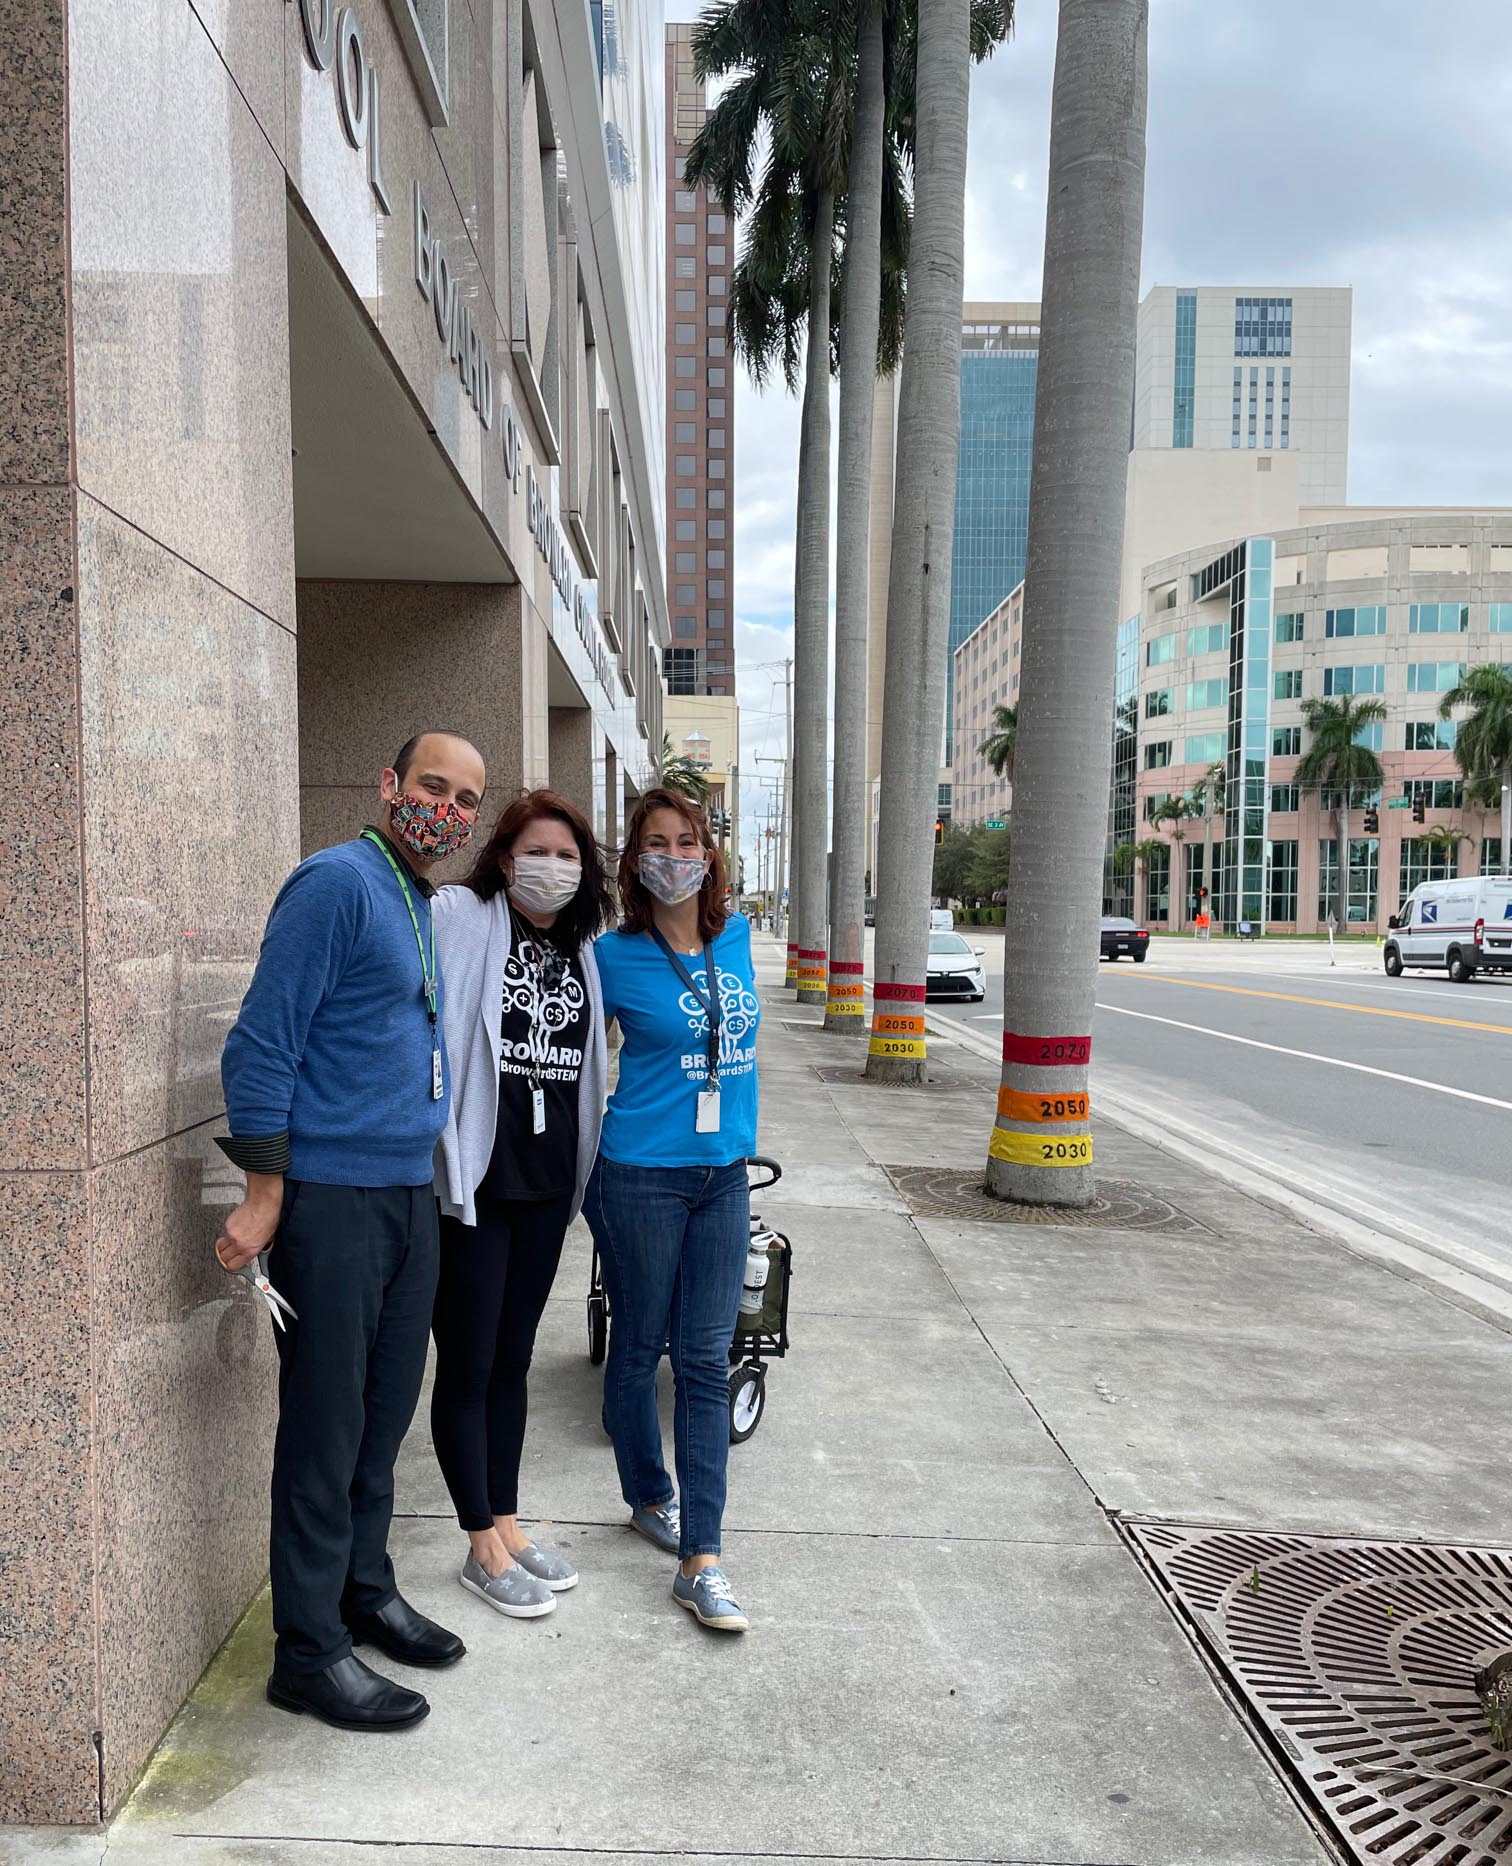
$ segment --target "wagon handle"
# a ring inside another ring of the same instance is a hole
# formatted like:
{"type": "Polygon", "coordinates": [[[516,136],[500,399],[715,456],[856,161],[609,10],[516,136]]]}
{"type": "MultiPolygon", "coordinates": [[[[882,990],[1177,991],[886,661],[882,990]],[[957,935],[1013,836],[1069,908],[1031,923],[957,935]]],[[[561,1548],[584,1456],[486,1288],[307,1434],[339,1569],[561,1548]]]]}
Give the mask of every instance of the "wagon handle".
{"type": "Polygon", "coordinates": [[[783,1170],[780,1164],[775,1160],[765,1156],[751,1156],[744,1163],[748,1169],[754,1168],[768,1173],[770,1177],[751,1183],[750,1188],[751,1192],[759,1192],[775,1184],[782,1178],[783,1170]]]}

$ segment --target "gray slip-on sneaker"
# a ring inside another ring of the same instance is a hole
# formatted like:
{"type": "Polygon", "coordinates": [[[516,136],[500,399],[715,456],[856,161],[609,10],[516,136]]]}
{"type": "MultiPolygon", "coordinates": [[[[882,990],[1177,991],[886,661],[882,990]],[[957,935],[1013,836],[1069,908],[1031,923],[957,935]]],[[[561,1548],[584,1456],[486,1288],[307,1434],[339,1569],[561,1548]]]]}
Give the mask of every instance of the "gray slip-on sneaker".
{"type": "Polygon", "coordinates": [[[702,1625],[722,1631],[743,1632],[748,1629],[748,1619],[734,1598],[730,1582],[719,1566],[704,1567],[691,1578],[678,1574],[674,1581],[673,1596],[681,1606],[694,1613],[702,1625]]]}
{"type": "Polygon", "coordinates": [[[579,1576],[572,1564],[559,1553],[542,1549],[531,1542],[514,1556],[516,1564],[541,1581],[554,1593],[567,1591],[578,1584],[579,1576]]]}
{"type": "Polygon", "coordinates": [[[665,1553],[676,1556],[680,1551],[680,1506],[674,1499],[663,1505],[655,1507],[639,1506],[632,1510],[630,1525],[646,1537],[665,1553]]]}
{"type": "Polygon", "coordinates": [[[461,1585],[498,1611],[510,1617],[529,1618],[540,1617],[553,1611],[557,1605],[555,1595],[548,1586],[516,1562],[496,1577],[490,1577],[475,1556],[469,1555],[460,1574],[461,1585]]]}

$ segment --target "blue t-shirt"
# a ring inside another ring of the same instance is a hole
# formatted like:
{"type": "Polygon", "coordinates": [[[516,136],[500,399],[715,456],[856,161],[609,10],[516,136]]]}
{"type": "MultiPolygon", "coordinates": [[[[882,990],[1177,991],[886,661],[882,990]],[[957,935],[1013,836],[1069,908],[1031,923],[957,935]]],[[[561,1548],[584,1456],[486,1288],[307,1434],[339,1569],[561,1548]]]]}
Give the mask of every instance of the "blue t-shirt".
{"type": "MultiPolygon", "coordinates": [[[[624,1038],[617,1086],[607,1105],[601,1143],[603,1156],[618,1163],[639,1166],[729,1165],[755,1153],[758,1111],[756,1044],[760,1012],[752,965],[749,921],[732,915],[713,947],[719,981],[722,1022],[720,1054],[720,1129],[716,1134],[696,1132],[697,1096],[707,1077],[708,1016],[649,933],[610,932],[593,947],[601,979],[606,1020],[617,1018],[624,1038]]],[[[680,955],[689,974],[707,998],[708,984],[703,956],[680,955]]]]}

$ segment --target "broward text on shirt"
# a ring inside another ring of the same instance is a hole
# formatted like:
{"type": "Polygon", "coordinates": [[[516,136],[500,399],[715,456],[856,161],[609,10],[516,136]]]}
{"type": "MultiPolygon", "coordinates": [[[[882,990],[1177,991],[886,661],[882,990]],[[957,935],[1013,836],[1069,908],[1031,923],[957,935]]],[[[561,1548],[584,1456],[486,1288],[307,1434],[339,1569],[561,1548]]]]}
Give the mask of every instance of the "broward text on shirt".
{"type": "MultiPolygon", "coordinates": [[[[756,1043],[745,1041],[756,1028],[760,1012],[759,1002],[753,991],[728,971],[719,972],[721,1022],[719,1060],[720,1076],[727,1079],[748,1073],[756,1067],[756,1043]]],[[[707,1075],[707,1042],[709,1019],[705,1006],[690,992],[681,993],[677,1006],[688,1021],[690,1040],[695,1046],[680,1057],[681,1068],[690,1080],[703,1081],[707,1075]]],[[[707,969],[701,965],[690,972],[694,982],[706,996],[708,990],[707,969]]]]}

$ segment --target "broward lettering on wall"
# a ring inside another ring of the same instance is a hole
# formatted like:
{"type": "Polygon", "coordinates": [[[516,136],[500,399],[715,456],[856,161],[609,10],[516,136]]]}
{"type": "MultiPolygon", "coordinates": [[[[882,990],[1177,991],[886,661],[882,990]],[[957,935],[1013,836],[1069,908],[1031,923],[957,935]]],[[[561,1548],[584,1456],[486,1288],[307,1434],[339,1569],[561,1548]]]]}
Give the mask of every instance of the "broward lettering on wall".
{"type": "Polygon", "coordinates": [[[306,54],[314,69],[323,73],[335,69],[335,86],[343,130],[354,151],[366,151],[369,184],[383,214],[391,215],[392,209],[382,167],[382,102],[380,77],[366,54],[359,23],[351,6],[336,10],[335,0],[299,0],[306,54]]]}

